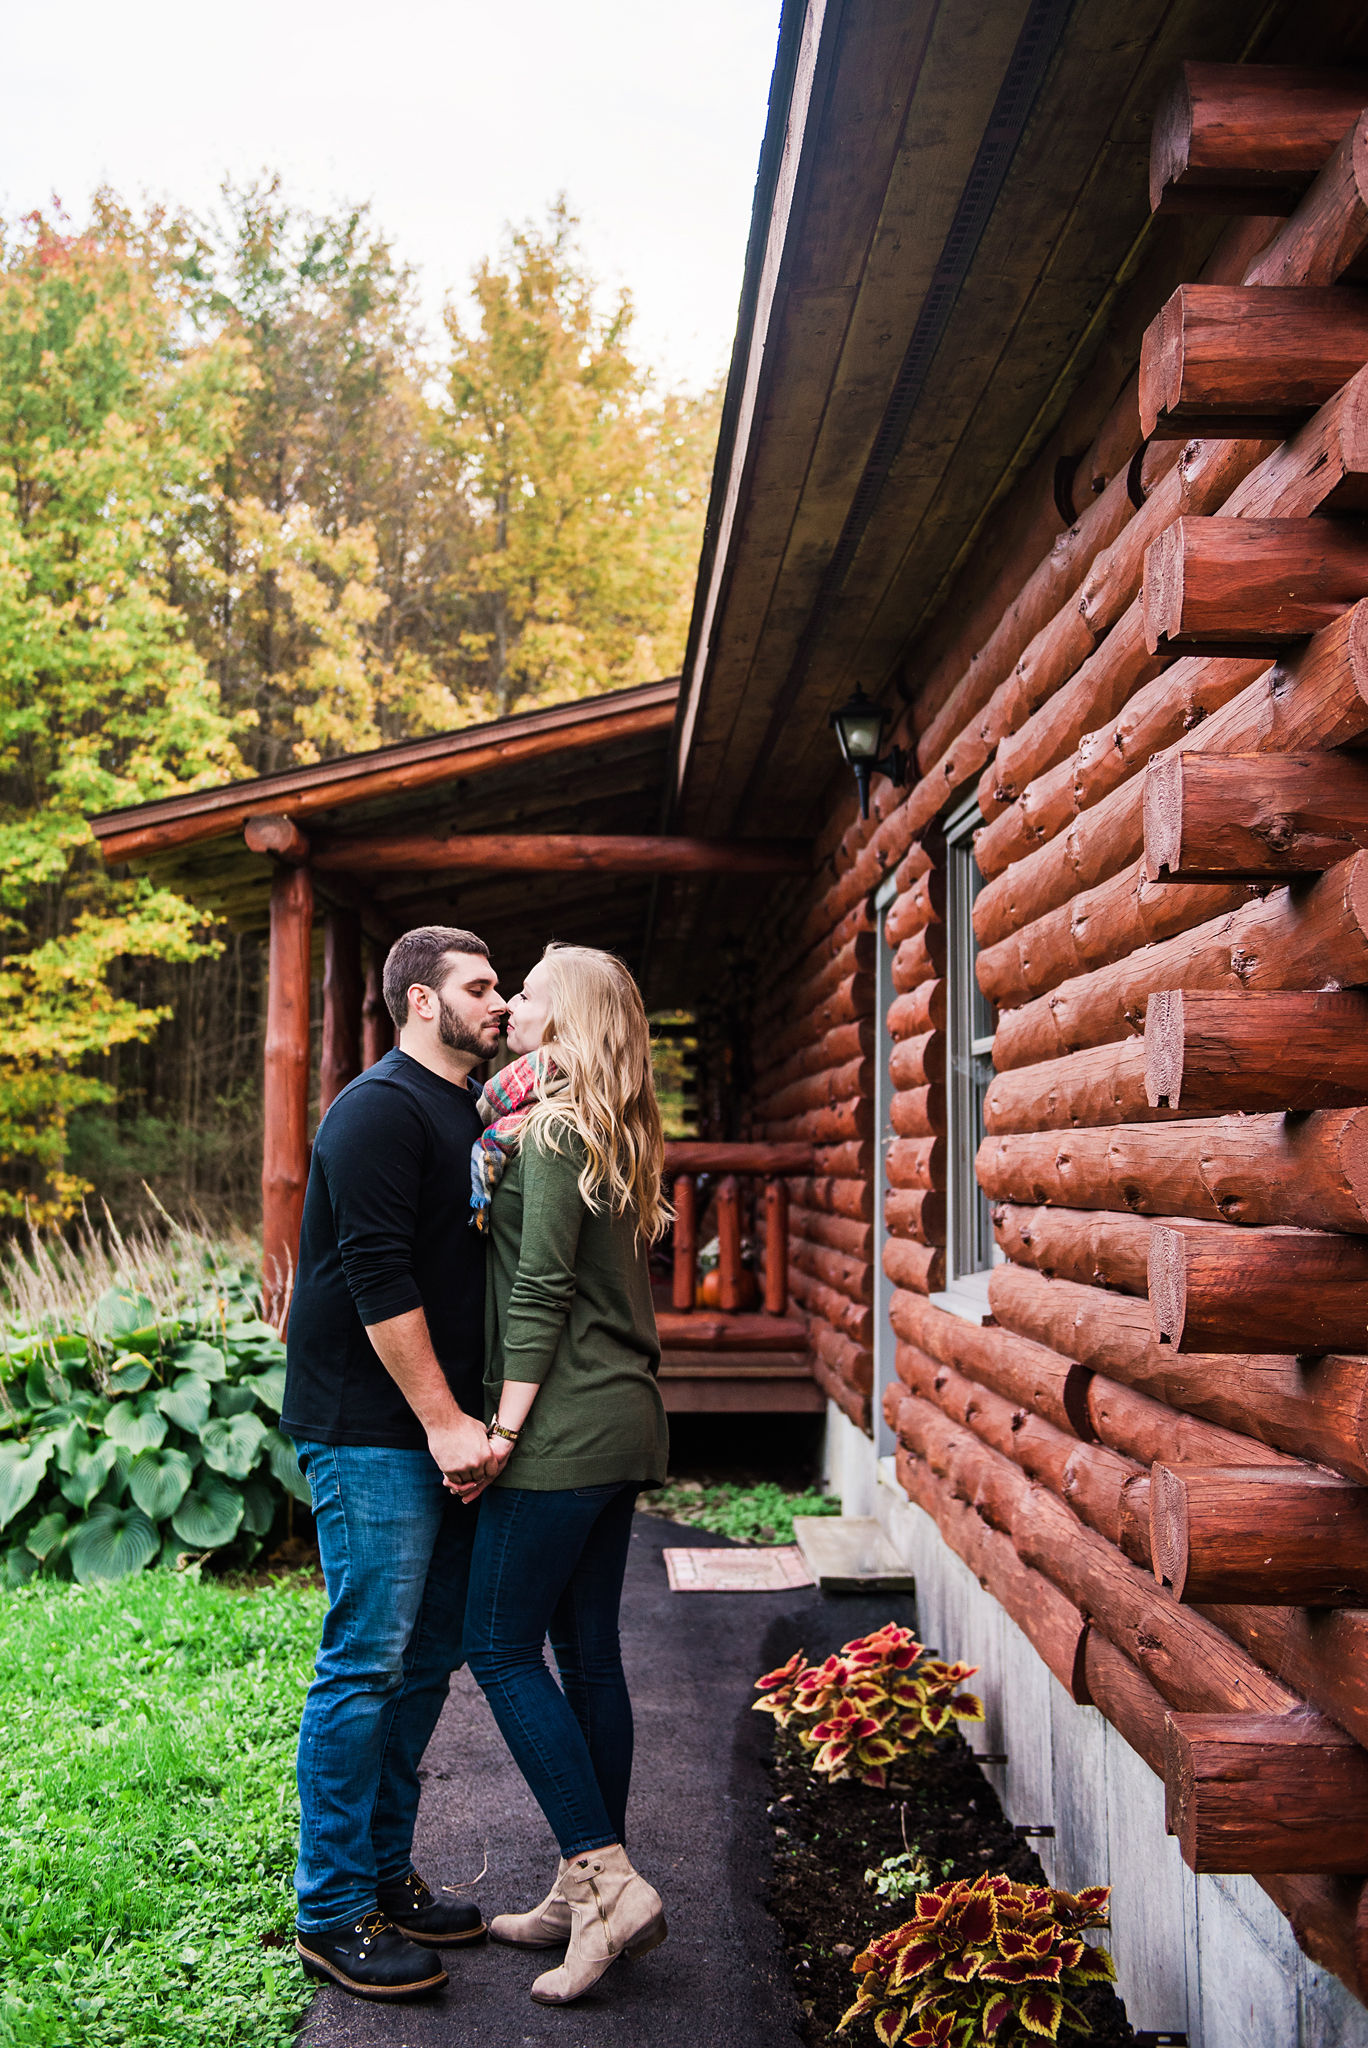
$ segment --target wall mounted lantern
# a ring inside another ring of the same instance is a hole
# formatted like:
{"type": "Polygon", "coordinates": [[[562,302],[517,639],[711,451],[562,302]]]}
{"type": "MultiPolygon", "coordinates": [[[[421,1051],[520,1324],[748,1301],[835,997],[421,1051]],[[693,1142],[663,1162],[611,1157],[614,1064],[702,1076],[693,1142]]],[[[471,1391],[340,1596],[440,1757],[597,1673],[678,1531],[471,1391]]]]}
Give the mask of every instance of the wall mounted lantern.
{"type": "Polygon", "coordinates": [[[900,786],[906,779],[907,760],[902,748],[896,745],[881,759],[880,750],[890,713],[867,698],[858,685],[856,693],[845,705],[829,714],[828,722],[836,731],[842,756],[854,772],[860,798],[861,817],[867,820],[870,779],[873,773],[880,771],[900,786]]]}

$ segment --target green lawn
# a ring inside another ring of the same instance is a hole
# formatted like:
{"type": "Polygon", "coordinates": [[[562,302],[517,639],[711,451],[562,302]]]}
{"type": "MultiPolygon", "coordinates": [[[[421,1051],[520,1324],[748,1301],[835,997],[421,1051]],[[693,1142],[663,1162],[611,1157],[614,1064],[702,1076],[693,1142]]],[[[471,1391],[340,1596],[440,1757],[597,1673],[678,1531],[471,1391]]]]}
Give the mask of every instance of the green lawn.
{"type": "Polygon", "coordinates": [[[213,1582],[155,1571],[103,1586],[38,1584],[0,1595],[0,1849],[0,2043],[5,2048],[127,2048],[151,2043],[200,2048],[275,2048],[290,2041],[308,1994],[291,1947],[263,1947],[263,1932],[291,1929],[298,1807],[293,1774],[295,1735],[324,1605],[322,1592],[288,1582],[245,1594],[213,1582]]]}

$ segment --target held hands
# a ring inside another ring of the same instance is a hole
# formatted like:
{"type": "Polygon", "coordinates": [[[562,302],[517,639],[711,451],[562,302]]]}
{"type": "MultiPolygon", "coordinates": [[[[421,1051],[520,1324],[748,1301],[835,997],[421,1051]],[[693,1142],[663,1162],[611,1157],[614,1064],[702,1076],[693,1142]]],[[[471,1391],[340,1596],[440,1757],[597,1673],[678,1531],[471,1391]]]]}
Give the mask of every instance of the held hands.
{"type": "Polygon", "coordinates": [[[484,1473],[482,1477],[462,1479],[459,1475],[448,1473],[444,1476],[444,1485],[466,1505],[472,1504],[504,1467],[515,1446],[512,1442],[500,1437],[490,1437],[488,1441],[484,1473]]]}
{"type": "Polygon", "coordinates": [[[486,1434],[485,1425],[475,1418],[460,1411],[453,1420],[431,1428],[428,1433],[428,1449],[442,1472],[448,1489],[460,1493],[464,1487],[474,1486],[478,1492],[488,1478],[495,1476],[501,1465],[491,1457],[492,1446],[486,1434]]]}

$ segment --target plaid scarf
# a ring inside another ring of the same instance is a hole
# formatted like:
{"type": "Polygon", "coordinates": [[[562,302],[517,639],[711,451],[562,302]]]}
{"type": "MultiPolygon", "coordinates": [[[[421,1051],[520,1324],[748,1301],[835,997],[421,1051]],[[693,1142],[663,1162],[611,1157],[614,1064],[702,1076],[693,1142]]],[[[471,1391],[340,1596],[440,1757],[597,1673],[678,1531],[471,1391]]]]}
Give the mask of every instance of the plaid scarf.
{"type": "Polygon", "coordinates": [[[471,1150],[471,1223],[479,1232],[487,1231],[489,1203],[516,1144],[517,1132],[534,1102],[544,1065],[548,1074],[556,1071],[549,1061],[544,1063],[540,1052],[520,1058],[502,1070],[484,1086],[478,1107],[485,1129],[471,1150]]]}

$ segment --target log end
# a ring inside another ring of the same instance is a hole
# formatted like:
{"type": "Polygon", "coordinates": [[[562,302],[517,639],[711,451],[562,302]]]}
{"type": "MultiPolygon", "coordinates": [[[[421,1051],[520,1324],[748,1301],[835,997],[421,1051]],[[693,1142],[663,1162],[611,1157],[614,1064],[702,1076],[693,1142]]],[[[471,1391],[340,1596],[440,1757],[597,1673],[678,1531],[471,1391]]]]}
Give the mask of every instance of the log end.
{"type": "Polygon", "coordinates": [[[1157,1582],[1170,1588],[1181,1601],[1187,1577],[1189,1546],[1188,1506],[1186,1489],[1180,1476],[1168,1466],[1155,1462],[1151,1472],[1150,1501],[1150,1542],[1153,1572],[1157,1582]]]}
{"type": "Polygon", "coordinates": [[[1148,998],[1144,1034],[1145,1099],[1151,1108],[1177,1109],[1181,1101],[1185,1044],[1184,999],[1182,990],[1157,991],[1148,998]]]}
{"type": "Polygon", "coordinates": [[[1192,131],[1192,103],[1186,63],[1179,69],[1155,111],[1152,129],[1149,168],[1149,197],[1152,214],[1160,212],[1171,187],[1187,167],[1192,131]]]}
{"type": "Polygon", "coordinates": [[[1184,520],[1180,518],[1145,549],[1141,591],[1141,622],[1147,652],[1152,655],[1164,652],[1168,642],[1181,628],[1184,581],[1184,520]]]}
{"type": "Polygon", "coordinates": [[[244,828],[244,836],[249,849],[256,853],[270,856],[289,865],[302,865],[310,859],[310,841],[290,817],[280,814],[268,814],[249,819],[244,828]]]}
{"type": "Polygon", "coordinates": [[[1151,1225],[1147,1265],[1148,1290],[1155,1341],[1180,1349],[1186,1320],[1186,1244],[1183,1234],[1166,1225],[1151,1225]]]}
{"type": "Polygon", "coordinates": [[[1143,796],[1143,820],[1146,874],[1153,883],[1163,881],[1179,871],[1182,846],[1182,797],[1183,763],[1181,754],[1171,754],[1151,761],[1146,768],[1143,796]]]}

